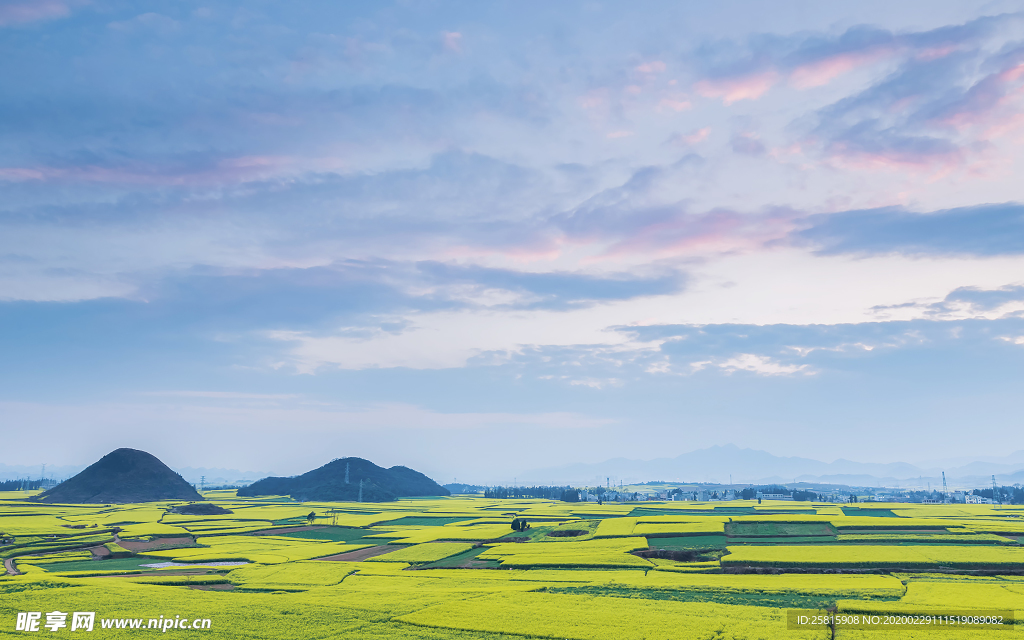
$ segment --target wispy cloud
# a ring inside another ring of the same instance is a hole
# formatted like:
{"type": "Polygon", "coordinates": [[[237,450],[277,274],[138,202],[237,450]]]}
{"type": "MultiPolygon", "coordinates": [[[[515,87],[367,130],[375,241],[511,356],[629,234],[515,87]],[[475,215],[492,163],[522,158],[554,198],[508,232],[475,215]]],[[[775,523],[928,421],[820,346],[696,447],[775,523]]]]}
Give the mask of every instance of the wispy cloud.
{"type": "Polygon", "coordinates": [[[866,255],[892,253],[901,253],[913,255],[965,255],[988,256],[1024,254],[1024,206],[1015,202],[997,205],[983,205],[925,213],[915,213],[899,208],[844,212],[808,218],[809,227],[794,234],[795,238],[813,244],[822,254],[840,254],[845,253],[866,255]]]}
{"type": "Polygon", "coordinates": [[[40,21],[44,21],[67,17],[71,14],[72,3],[59,0],[4,0],[0,5],[0,27],[24,24],[40,21]]]}

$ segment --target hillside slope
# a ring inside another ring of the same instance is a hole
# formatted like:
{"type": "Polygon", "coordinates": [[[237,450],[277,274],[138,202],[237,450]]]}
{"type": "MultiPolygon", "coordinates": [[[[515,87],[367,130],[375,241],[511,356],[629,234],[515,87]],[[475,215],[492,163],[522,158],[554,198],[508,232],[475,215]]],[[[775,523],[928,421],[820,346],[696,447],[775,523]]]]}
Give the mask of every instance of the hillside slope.
{"type": "Polygon", "coordinates": [[[146,452],[128,448],[120,448],[108,454],[73,477],[38,496],[36,500],[52,503],[129,503],[168,500],[180,500],[197,501],[203,499],[194,488],[157,458],[146,452]]]}
{"type": "Polygon", "coordinates": [[[386,469],[360,458],[351,457],[337,459],[319,468],[295,477],[270,477],[262,479],[238,491],[238,496],[287,495],[298,501],[354,501],[375,502],[391,501],[399,497],[422,496],[448,496],[450,492],[423,474],[403,466],[397,466],[386,469]]]}

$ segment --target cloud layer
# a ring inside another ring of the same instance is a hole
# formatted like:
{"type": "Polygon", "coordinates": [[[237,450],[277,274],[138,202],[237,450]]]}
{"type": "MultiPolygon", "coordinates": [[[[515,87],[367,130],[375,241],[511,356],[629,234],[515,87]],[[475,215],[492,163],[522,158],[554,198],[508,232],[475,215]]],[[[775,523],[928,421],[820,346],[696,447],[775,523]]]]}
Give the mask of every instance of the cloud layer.
{"type": "MultiPolygon", "coordinates": [[[[600,433],[585,456],[613,455],[614,430],[629,428],[678,448],[725,442],[761,446],[766,431],[813,434],[835,405],[848,408],[851,429],[870,421],[861,399],[876,393],[911,434],[935,425],[953,435],[972,410],[999,426],[1016,401],[979,390],[964,371],[995,385],[1016,381],[1024,333],[1024,196],[1019,185],[1024,121],[1024,16],[991,4],[915,2],[902,5],[684,5],[660,2],[640,9],[584,3],[445,7],[366,3],[259,6],[226,2],[161,5],[48,2],[0,3],[0,213],[0,401],[33,404],[20,420],[46,414],[59,431],[77,429],[59,406],[75,405],[99,422],[159,419],[153,398],[231,403],[271,398],[285,405],[267,424],[332,425],[338,435],[371,411],[368,429],[442,428],[446,420],[478,431],[488,447],[509,424],[600,433]],[[921,378],[901,400],[878,383],[904,374],[921,378]],[[939,416],[924,392],[931,384],[952,406],[939,416]]],[[[228,436],[240,423],[222,405],[180,413],[228,436]]],[[[575,436],[558,436],[570,455],[575,436]]]]}

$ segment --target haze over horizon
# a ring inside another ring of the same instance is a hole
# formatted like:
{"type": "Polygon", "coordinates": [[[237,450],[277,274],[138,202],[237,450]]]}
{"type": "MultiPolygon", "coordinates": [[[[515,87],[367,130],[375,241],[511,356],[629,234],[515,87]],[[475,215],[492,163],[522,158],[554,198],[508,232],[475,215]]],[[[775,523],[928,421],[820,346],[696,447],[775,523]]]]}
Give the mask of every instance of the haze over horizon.
{"type": "Polygon", "coordinates": [[[624,458],[651,460],[729,443],[784,456],[880,463],[999,457],[1020,449],[1024,344],[1024,197],[1019,176],[1024,174],[1024,7],[1021,2],[785,3],[652,4],[644,13],[613,3],[370,3],[265,5],[197,1],[158,5],[127,0],[7,0],[0,7],[0,384],[1,464],[86,465],[117,447],[147,450],[172,467],[263,469],[293,476],[345,455],[416,469],[442,483],[508,480],[519,471],[624,458]]]}

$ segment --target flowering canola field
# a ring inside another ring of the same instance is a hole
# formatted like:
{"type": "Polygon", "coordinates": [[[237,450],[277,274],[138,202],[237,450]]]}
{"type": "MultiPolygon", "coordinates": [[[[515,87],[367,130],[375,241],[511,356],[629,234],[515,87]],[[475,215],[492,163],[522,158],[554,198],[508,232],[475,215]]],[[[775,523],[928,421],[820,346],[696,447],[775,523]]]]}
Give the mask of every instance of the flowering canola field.
{"type": "MultiPolygon", "coordinates": [[[[24,493],[0,494],[0,555],[15,572],[0,576],[0,637],[31,637],[51,631],[18,631],[18,613],[95,612],[97,621],[166,618],[211,619],[210,630],[174,629],[167,632],[178,638],[356,638],[473,639],[569,638],[578,640],[831,638],[828,628],[787,629],[787,610],[836,608],[840,614],[934,613],[950,609],[1005,609],[1024,619],[1024,508],[986,505],[872,505],[854,509],[832,504],[754,502],[573,504],[544,500],[499,500],[465,496],[380,503],[297,503],[286,497],[237,498],[232,491],[207,493],[207,500],[232,512],[214,517],[169,513],[179,502],[120,505],[40,505],[24,493]],[[532,524],[525,532],[510,529],[514,517],[532,524]]],[[[954,629],[857,631],[841,629],[836,638],[974,638],[979,633],[954,629]]],[[[100,627],[96,622],[96,638],[136,638],[139,630],[100,627]]],[[[79,632],[61,627],[53,636],[79,632]]]]}

